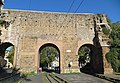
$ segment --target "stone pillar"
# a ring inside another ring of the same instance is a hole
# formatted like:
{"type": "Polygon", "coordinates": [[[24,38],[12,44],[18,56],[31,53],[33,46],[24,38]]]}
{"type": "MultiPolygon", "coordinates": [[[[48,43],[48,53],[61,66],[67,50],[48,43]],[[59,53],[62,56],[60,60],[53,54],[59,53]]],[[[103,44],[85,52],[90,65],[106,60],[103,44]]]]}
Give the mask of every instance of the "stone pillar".
{"type": "Polygon", "coordinates": [[[105,54],[109,52],[109,50],[108,46],[104,46],[102,47],[103,55],[103,62],[104,70],[104,74],[112,74],[113,72],[113,70],[110,63],[108,62],[105,55],[107,55],[105,54]]]}
{"type": "MultiPolygon", "coordinates": [[[[74,47],[75,47],[75,45],[74,46],[71,45],[72,46],[68,45],[68,46],[66,46],[66,48],[67,50],[64,50],[64,61],[63,62],[64,65],[63,65],[63,68],[64,68],[63,70],[64,70],[63,73],[79,73],[80,72],[79,66],[78,66],[78,56],[75,55],[75,53],[76,51],[74,50],[75,48],[74,47]],[[70,46],[70,47],[69,46],[70,46]],[[67,48],[68,48],[68,49],[67,48]]],[[[64,48],[65,48],[65,47],[64,48]]]]}

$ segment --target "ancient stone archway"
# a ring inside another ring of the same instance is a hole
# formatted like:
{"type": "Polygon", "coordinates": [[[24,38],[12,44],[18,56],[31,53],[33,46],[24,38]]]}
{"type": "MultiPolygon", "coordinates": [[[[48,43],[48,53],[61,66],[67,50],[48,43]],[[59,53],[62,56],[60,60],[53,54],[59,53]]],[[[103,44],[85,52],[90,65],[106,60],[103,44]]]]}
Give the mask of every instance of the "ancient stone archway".
{"type": "Polygon", "coordinates": [[[13,46],[15,46],[11,43],[9,42],[5,42],[1,44],[0,45],[0,56],[4,57],[5,55],[5,51],[8,47],[13,46]]]}
{"type": "MultiPolygon", "coordinates": [[[[25,72],[29,72],[33,71],[37,72],[39,65],[38,58],[39,60],[38,53],[38,52],[41,46],[45,44],[50,43],[55,45],[59,48],[60,54],[60,73],[66,73],[75,72],[79,72],[78,61],[78,52],[77,52],[80,47],[81,46],[87,43],[93,44],[98,50],[100,45],[101,46],[101,51],[104,56],[103,57],[105,56],[106,52],[108,52],[108,49],[106,49],[110,46],[107,44],[107,40],[109,39],[104,38],[107,36],[103,36],[102,29],[101,25],[105,25],[108,26],[108,24],[105,15],[101,14],[102,15],[90,14],[75,14],[59,13],[49,12],[29,11],[25,11],[7,10],[3,10],[0,12],[5,14],[5,15],[4,19],[10,23],[9,27],[7,29],[3,30],[2,31],[3,34],[1,36],[1,43],[2,43],[6,42],[4,41],[13,42],[15,46],[15,66],[16,68],[20,68],[20,71],[25,72]],[[97,48],[98,43],[99,45],[97,48]],[[102,47],[104,47],[106,48],[102,48],[102,47]],[[71,64],[71,66],[68,65],[71,64]]],[[[110,70],[112,68],[108,68],[104,71],[110,70]]],[[[96,55],[100,53],[98,51],[96,55]]],[[[105,57],[103,61],[104,62],[105,61],[105,57]]],[[[100,59],[101,61],[103,60],[101,59],[100,59]]],[[[107,61],[106,64],[108,64],[107,61]]],[[[0,28],[1,30],[1,26],[0,28]]]]}
{"type": "Polygon", "coordinates": [[[14,52],[14,45],[12,43],[8,42],[5,42],[1,44],[0,47],[0,55],[5,61],[6,59],[6,63],[5,68],[13,68],[15,63],[15,62],[14,58],[15,60],[14,52]]]}
{"type": "Polygon", "coordinates": [[[80,71],[86,73],[90,74],[99,73],[104,73],[104,67],[103,69],[104,64],[103,66],[103,60],[102,55],[98,55],[97,52],[97,50],[95,46],[91,44],[86,44],[82,45],[79,49],[78,54],[79,56],[79,65],[81,61],[80,60],[84,60],[83,61],[84,66],[80,67],[80,71]],[[80,55],[79,51],[80,53],[82,49],[82,52],[85,52],[81,54],[83,54],[83,56],[80,56],[80,55]],[[88,59],[90,60],[87,60],[88,59]]]}
{"type": "Polygon", "coordinates": [[[41,67],[42,68],[42,70],[53,71],[54,72],[60,73],[60,51],[59,48],[55,44],[52,44],[52,43],[47,43],[41,46],[39,50],[39,57],[40,59],[39,59],[39,67],[41,67]],[[42,59],[47,59],[46,61],[48,61],[48,58],[50,60],[50,58],[53,58],[54,60],[51,61],[49,67],[48,67],[48,64],[49,62],[47,62],[47,64],[44,65],[42,65],[41,61],[43,61],[42,59]],[[47,56],[42,58],[41,56],[47,56]],[[44,69],[44,67],[47,67],[44,69]],[[52,57],[51,57],[52,56],[52,57]],[[50,65],[51,65],[51,66],[50,65]],[[47,69],[46,69],[47,68],[47,69]]]}

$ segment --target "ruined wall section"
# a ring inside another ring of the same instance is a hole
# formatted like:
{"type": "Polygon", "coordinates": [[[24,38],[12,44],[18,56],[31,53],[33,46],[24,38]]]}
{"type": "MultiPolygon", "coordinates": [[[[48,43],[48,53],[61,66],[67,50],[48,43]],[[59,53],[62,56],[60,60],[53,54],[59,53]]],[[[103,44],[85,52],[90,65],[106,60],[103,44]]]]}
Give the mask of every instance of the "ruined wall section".
{"type": "Polygon", "coordinates": [[[77,18],[77,27],[76,25],[77,29],[77,32],[78,40],[93,40],[94,36],[94,15],[78,15],[77,18]]]}
{"type": "MultiPolygon", "coordinates": [[[[4,32],[3,33],[3,35],[0,35],[4,37],[3,39],[2,41],[5,42],[9,41],[10,42],[14,45],[16,45],[15,39],[16,41],[17,35],[20,33],[18,31],[20,30],[18,30],[20,26],[19,27],[20,23],[20,19],[16,19],[16,21],[14,15],[10,15],[10,12],[8,11],[3,11],[2,9],[1,13],[3,13],[5,17],[2,19],[9,23],[8,27],[5,27],[5,25],[2,27],[6,29],[7,30],[6,31],[4,34],[4,32]],[[4,36],[5,33],[7,34],[4,36]],[[6,39],[5,36],[7,37],[6,39]]],[[[4,31],[5,31],[5,30],[2,30],[4,31]]]]}
{"type": "Polygon", "coordinates": [[[42,39],[44,39],[62,40],[64,35],[68,36],[66,37],[73,35],[77,35],[79,40],[93,39],[94,35],[93,36],[94,32],[93,26],[94,28],[93,16],[95,15],[89,14],[78,14],[72,15],[74,14],[55,13],[39,12],[22,11],[19,11],[5,10],[3,11],[8,13],[8,16],[5,18],[8,20],[14,20],[14,22],[12,28],[15,31],[17,31],[13,33],[16,34],[17,34],[29,36],[33,36],[40,37],[42,39]],[[15,29],[16,28],[18,29],[15,29]],[[21,33],[23,34],[20,34],[21,33]]]}
{"type": "Polygon", "coordinates": [[[64,71],[62,72],[68,72],[69,70],[68,65],[71,61],[74,65],[72,67],[74,73],[74,71],[75,67],[77,70],[78,64],[78,58],[74,55],[77,55],[76,50],[78,50],[79,47],[85,43],[92,43],[92,41],[94,37],[94,15],[92,14],[73,14],[57,13],[39,12],[23,11],[5,10],[3,11],[6,12],[7,12],[8,16],[6,16],[6,19],[9,20],[13,20],[11,32],[11,36],[10,41],[11,41],[15,42],[16,50],[16,57],[17,55],[16,64],[17,62],[16,66],[21,68],[22,70],[33,71],[36,69],[35,64],[35,52],[37,45],[38,39],[44,40],[49,42],[58,42],[56,41],[62,42],[63,48],[59,50],[64,50],[61,52],[63,52],[61,56],[65,57],[63,58],[61,58],[62,63],[64,63],[62,68],[64,71]]]}

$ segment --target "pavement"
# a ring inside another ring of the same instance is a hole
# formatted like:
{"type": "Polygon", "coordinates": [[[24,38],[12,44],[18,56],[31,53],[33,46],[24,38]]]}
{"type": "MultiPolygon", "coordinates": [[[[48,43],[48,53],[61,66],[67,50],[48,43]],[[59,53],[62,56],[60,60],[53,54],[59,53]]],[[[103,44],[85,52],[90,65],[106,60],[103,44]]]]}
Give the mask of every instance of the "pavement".
{"type": "MultiPolygon", "coordinates": [[[[69,83],[114,83],[109,81],[108,81],[104,79],[100,79],[100,78],[90,75],[82,73],[78,74],[56,74],[56,73],[54,74],[63,79],[64,79],[69,83]]],[[[44,81],[43,78],[42,73],[37,74],[39,75],[33,76],[28,76],[26,80],[22,80],[21,82],[18,83],[48,83],[44,81]]],[[[119,74],[117,77],[118,79],[120,76],[119,74]]],[[[115,75],[114,77],[116,77],[115,75]]]]}
{"type": "Polygon", "coordinates": [[[43,80],[42,73],[37,74],[39,75],[33,76],[28,76],[26,80],[22,80],[21,82],[18,83],[45,83],[43,80]]]}
{"type": "Polygon", "coordinates": [[[100,74],[95,75],[100,78],[108,80],[115,83],[120,83],[120,73],[119,75],[115,74],[104,74],[106,75],[100,74]]]}
{"type": "Polygon", "coordinates": [[[113,75],[110,74],[108,74],[104,76],[109,77],[111,78],[120,80],[120,75],[116,75],[112,74],[113,75]]]}
{"type": "Polygon", "coordinates": [[[64,79],[65,79],[70,83],[112,83],[112,82],[102,79],[95,77],[94,76],[82,73],[78,74],[55,74],[58,76],[64,79]]]}

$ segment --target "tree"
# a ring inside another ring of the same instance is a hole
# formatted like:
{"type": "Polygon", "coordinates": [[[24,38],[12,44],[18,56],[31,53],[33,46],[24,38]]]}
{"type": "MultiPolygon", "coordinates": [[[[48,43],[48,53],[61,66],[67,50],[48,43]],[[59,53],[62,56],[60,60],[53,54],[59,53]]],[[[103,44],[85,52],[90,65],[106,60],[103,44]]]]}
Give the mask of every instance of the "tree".
{"type": "Polygon", "coordinates": [[[120,48],[111,48],[109,53],[107,53],[106,57],[109,63],[110,62],[112,66],[112,67],[115,72],[120,72],[120,68],[119,70],[120,66],[120,48]]]}
{"type": "Polygon", "coordinates": [[[48,62],[49,62],[48,58],[46,54],[44,55],[45,54],[41,54],[40,57],[40,65],[41,67],[48,66],[48,62]]]}
{"type": "Polygon", "coordinates": [[[89,53],[90,49],[87,47],[85,46],[81,48],[78,53],[79,56],[84,56],[89,53]]]}
{"type": "Polygon", "coordinates": [[[56,56],[58,59],[59,55],[59,54],[56,48],[50,46],[46,46],[48,47],[43,48],[40,53],[40,64],[42,67],[46,66],[51,67],[51,64],[55,59],[56,56]]]}
{"type": "Polygon", "coordinates": [[[8,55],[9,62],[13,64],[14,56],[14,50],[13,45],[8,55]]]}
{"type": "Polygon", "coordinates": [[[117,23],[111,23],[112,31],[110,35],[111,41],[111,45],[110,50],[106,55],[106,59],[107,59],[110,64],[111,62],[111,65],[114,71],[116,72],[120,72],[120,22],[115,22],[117,23]]]}
{"type": "Polygon", "coordinates": [[[88,61],[90,61],[90,55],[89,57],[90,48],[89,48],[85,46],[83,47],[78,51],[79,58],[78,62],[79,60],[79,66],[81,66],[86,63],[86,59],[88,61]]]}

